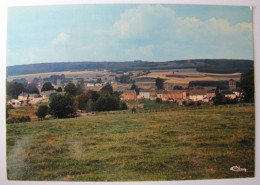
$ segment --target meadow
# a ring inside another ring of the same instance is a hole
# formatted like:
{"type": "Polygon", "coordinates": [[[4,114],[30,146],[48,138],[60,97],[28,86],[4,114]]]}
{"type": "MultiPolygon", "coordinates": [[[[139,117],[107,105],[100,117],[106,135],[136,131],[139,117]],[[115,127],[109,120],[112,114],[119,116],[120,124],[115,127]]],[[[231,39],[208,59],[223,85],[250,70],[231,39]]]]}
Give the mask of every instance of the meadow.
{"type": "Polygon", "coordinates": [[[255,111],[254,106],[239,105],[219,106],[202,106],[198,107],[176,108],[158,109],[154,112],[138,109],[135,115],[129,111],[102,113],[91,116],[66,119],[56,119],[10,124],[6,124],[7,166],[8,180],[35,180],[64,181],[158,181],[208,179],[239,178],[254,177],[255,165],[255,111]],[[233,172],[229,168],[236,165],[246,168],[247,172],[233,172]]]}

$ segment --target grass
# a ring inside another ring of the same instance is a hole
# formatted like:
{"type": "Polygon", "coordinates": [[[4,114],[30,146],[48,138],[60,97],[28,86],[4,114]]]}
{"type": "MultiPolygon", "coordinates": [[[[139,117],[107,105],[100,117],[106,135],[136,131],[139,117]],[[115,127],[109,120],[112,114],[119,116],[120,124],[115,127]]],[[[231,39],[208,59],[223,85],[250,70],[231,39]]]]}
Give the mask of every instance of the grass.
{"type": "Polygon", "coordinates": [[[67,181],[143,181],[166,180],[187,180],[254,177],[254,161],[255,155],[254,151],[255,135],[255,114],[254,107],[250,106],[242,107],[226,106],[212,107],[211,109],[203,107],[199,109],[185,110],[165,110],[165,112],[142,113],[132,114],[128,110],[123,113],[116,112],[112,114],[98,114],[93,116],[68,119],[60,119],[35,122],[12,124],[7,125],[7,166],[8,180],[38,180],[67,181]],[[247,172],[230,172],[230,167],[235,165],[247,168],[247,172]]]}
{"type": "Polygon", "coordinates": [[[9,112],[9,117],[7,118],[15,118],[23,116],[30,116],[32,119],[37,120],[37,115],[36,117],[35,113],[37,110],[37,108],[33,107],[34,108],[18,107],[17,108],[11,109],[9,112]]]}

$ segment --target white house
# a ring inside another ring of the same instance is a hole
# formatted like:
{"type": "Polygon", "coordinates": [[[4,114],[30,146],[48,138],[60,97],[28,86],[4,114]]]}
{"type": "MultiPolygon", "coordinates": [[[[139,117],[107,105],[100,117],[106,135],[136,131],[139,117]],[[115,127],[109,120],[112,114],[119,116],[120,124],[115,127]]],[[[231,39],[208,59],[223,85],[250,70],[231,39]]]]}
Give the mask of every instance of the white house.
{"type": "Polygon", "coordinates": [[[87,87],[94,87],[96,85],[93,83],[87,83],[87,87]]]}
{"type": "Polygon", "coordinates": [[[234,92],[230,91],[224,91],[222,92],[221,92],[226,98],[235,99],[237,96],[234,92]]]}
{"type": "Polygon", "coordinates": [[[38,94],[34,96],[30,96],[29,99],[30,99],[29,103],[33,105],[38,104],[42,102],[43,98],[41,95],[38,94]]]}
{"type": "Polygon", "coordinates": [[[13,107],[17,107],[21,106],[21,102],[19,100],[15,99],[12,99],[7,102],[8,105],[12,105],[13,107]]]}
{"type": "Polygon", "coordinates": [[[190,90],[189,93],[189,99],[193,101],[199,101],[208,102],[207,91],[203,89],[196,89],[194,90],[190,90]]]}
{"type": "Polygon", "coordinates": [[[22,93],[18,95],[18,100],[21,101],[27,101],[28,97],[29,97],[28,93],[22,92],[22,93]]]}
{"type": "Polygon", "coordinates": [[[142,90],[139,92],[139,96],[138,94],[137,99],[150,99],[150,93],[151,92],[142,90]]]}

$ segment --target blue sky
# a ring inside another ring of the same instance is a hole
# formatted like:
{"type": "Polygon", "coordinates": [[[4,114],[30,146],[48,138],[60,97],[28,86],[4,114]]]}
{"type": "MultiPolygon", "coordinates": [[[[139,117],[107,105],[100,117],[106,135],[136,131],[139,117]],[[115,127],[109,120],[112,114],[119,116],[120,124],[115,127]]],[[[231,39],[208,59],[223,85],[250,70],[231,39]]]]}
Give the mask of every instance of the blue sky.
{"type": "Polygon", "coordinates": [[[99,5],[71,5],[16,7],[12,7],[8,9],[7,43],[7,66],[24,64],[52,62],[85,61],[130,61],[134,60],[157,61],[163,61],[185,59],[219,58],[238,59],[253,59],[252,14],[250,7],[227,6],[173,5],[165,4],[156,5],[144,4],[115,4],[99,5]]]}

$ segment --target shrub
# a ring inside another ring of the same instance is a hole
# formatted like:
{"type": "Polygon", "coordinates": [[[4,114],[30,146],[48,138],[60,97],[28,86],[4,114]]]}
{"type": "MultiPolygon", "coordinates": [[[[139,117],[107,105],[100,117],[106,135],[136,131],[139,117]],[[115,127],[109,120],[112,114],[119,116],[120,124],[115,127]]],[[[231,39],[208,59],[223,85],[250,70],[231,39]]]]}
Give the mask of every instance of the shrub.
{"type": "Polygon", "coordinates": [[[76,113],[76,111],[73,105],[74,105],[74,99],[71,97],[67,95],[64,96],[59,94],[55,96],[51,99],[50,106],[50,113],[54,116],[58,118],[74,117],[76,113]]]}
{"type": "Polygon", "coordinates": [[[95,106],[95,110],[98,111],[102,111],[119,110],[120,108],[120,102],[117,98],[113,96],[107,95],[108,96],[104,96],[98,97],[100,98],[96,101],[95,106]]]}
{"type": "Polygon", "coordinates": [[[40,105],[38,108],[37,112],[34,114],[38,115],[36,116],[41,119],[41,120],[45,118],[45,117],[48,113],[49,111],[49,107],[46,105],[40,105]]]}
{"type": "Polygon", "coordinates": [[[45,82],[42,87],[41,91],[46,91],[55,90],[51,83],[49,82],[45,82]]]}
{"type": "Polygon", "coordinates": [[[121,110],[127,110],[128,108],[126,103],[124,102],[122,102],[121,105],[121,110]]]}
{"type": "Polygon", "coordinates": [[[193,102],[190,102],[186,105],[191,106],[195,106],[195,102],[191,101],[193,102]]]}
{"type": "Polygon", "coordinates": [[[22,117],[13,118],[15,117],[8,119],[7,119],[6,123],[8,124],[15,123],[28,122],[32,121],[31,120],[30,116],[20,116],[22,117]]]}
{"type": "Polygon", "coordinates": [[[160,98],[156,98],[156,102],[158,103],[162,103],[162,99],[160,98]]]}
{"type": "Polygon", "coordinates": [[[75,96],[77,92],[77,89],[75,85],[73,84],[75,83],[69,83],[65,86],[64,90],[65,92],[70,94],[71,95],[75,96]]]}

